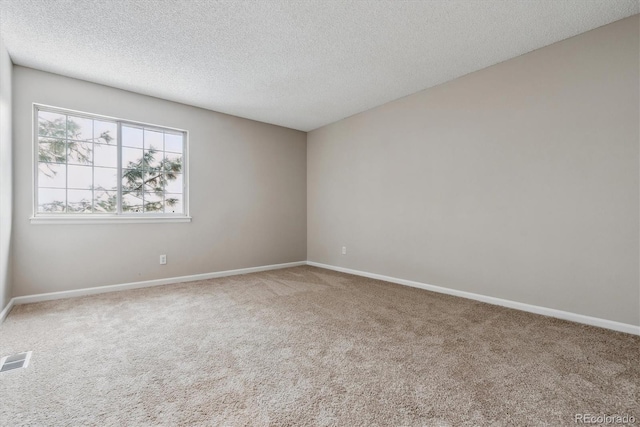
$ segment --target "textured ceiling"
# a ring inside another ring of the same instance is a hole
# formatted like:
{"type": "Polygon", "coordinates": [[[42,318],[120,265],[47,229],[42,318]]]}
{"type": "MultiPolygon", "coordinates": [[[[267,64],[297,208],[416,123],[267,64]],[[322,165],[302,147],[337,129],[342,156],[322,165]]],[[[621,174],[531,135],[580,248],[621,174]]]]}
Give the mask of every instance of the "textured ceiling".
{"type": "Polygon", "coordinates": [[[130,0],[0,0],[1,34],[14,63],[200,107],[306,131],[514,57],[639,12],[639,0],[530,0],[400,1],[394,0],[288,1],[130,0]]]}

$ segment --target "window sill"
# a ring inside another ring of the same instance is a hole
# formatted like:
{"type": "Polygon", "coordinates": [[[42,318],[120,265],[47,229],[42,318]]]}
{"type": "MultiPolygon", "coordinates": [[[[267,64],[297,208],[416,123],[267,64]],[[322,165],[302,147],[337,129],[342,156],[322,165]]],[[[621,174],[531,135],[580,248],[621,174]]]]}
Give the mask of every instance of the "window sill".
{"type": "Polygon", "coordinates": [[[189,216],[165,216],[161,217],[157,216],[153,217],[149,216],[144,217],[140,216],[90,216],[68,215],[57,215],[55,216],[35,216],[30,218],[30,223],[39,225],[56,224],[107,224],[158,223],[184,223],[191,222],[192,218],[189,216]]]}

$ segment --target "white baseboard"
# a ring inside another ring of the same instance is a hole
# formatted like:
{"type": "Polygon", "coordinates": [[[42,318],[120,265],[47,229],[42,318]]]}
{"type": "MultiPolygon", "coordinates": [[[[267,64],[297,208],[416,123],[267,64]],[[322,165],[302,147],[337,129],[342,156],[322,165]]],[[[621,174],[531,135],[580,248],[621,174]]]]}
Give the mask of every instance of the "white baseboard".
{"type": "Polygon", "coordinates": [[[613,330],[627,333],[635,335],[640,335],[640,326],[623,323],[544,307],[467,292],[428,284],[371,273],[309,261],[307,261],[307,265],[365,277],[423,289],[439,293],[451,295],[465,298],[533,313],[613,330]]]}
{"type": "MultiPolygon", "coordinates": [[[[135,282],[123,284],[103,286],[73,290],[14,297],[2,312],[2,316],[6,316],[13,305],[18,305],[53,300],[97,294],[118,291],[150,287],[171,284],[202,280],[272,270],[292,267],[306,265],[306,261],[295,262],[262,266],[223,271],[153,280],[135,282]]],[[[5,318],[1,317],[0,323],[5,318]]]]}
{"type": "Polygon", "coordinates": [[[13,298],[9,300],[9,301],[2,311],[0,313],[0,324],[4,321],[13,307],[15,303],[15,298],[13,298]]]}
{"type": "Polygon", "coordinates": [[[640,335],[640,326],[633,325],[554,309],[462,291],[408,280],[309,261],[294,262],[254,267],[216,272],[168,278],[89,288],[16,297],[12,298],[0,314],[0,323],[2,323],[14,306],[24,304],[104,293],[125,290],[202,280],[292,267],[306,265],[327,269],[418,288],[440,293],[451,295],[547,316],[636,335],[640,335]]]}

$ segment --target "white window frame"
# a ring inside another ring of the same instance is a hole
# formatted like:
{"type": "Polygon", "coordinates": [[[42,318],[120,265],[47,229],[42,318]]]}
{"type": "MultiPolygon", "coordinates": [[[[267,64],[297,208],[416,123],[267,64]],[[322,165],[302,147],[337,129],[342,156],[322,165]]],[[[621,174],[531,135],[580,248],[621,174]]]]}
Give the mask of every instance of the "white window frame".
{"type": "Polygon", "coordinates": [[[135,121],[42,104],[33,103],[32,114],[32,137],[33,141],[32,164],[32,190],[33,194],[32,201],[32,215],[30,219],[31,224],[88,224],[111,223],[157,223],[180,222],[191,222],[189,211],[189,132],[186,130],[165,126],[135,121]],[[38,212],[38,157],[39,149],[38,145],[39,137],[38,114],[40,110],[96,120],[116,122],[117,126],[118,173],[117,188],[117,213],[78,213],[72,214],[66,213],[54,214],[38,212]],[[123,125],[159,131],[169,131],[183,134],[183,213],[176,214],[170,213],[125,213],[121,212],[122,192],[122,153],[121,130],[123,125]]]}

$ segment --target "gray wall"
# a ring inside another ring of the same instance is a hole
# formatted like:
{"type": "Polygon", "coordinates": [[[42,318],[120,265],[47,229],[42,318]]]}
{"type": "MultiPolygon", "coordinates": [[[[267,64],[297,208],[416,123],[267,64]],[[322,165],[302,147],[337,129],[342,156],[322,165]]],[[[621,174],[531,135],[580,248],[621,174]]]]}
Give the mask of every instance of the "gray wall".
{"type": "Polygon", "coordinates": [[[306,260],[306,134],[302,132],[235,117],[21,67],[14,67],[14,208],[13,295],[17,296],[146,280],[306,260]],[[29,219],[32,214],[32,106],[33,102],[184,129],[190,131],[190,212],[193,219],[192,223],[65,225],[31,225],[29,219]],[[158,260],[159,254],[168,254],[168,265],[160,266],[158,260]]]}
{"type": "Polygon", "coordinates": [[[308,136],[308,260],[370,272],[632,324],[640,326],[639,240],[639,17],[634,16],[312,131],[308,136]],[[347,255],[340,255],[340,246],[347,246],[347,255]]]}
{"type": "Polygon", "coordinates": [[[11,297],[11,274],[10,251],[12,220],[12,101],[12,64],[3,42],[0,37],[0,311],[7,305],[11,297]]]}

